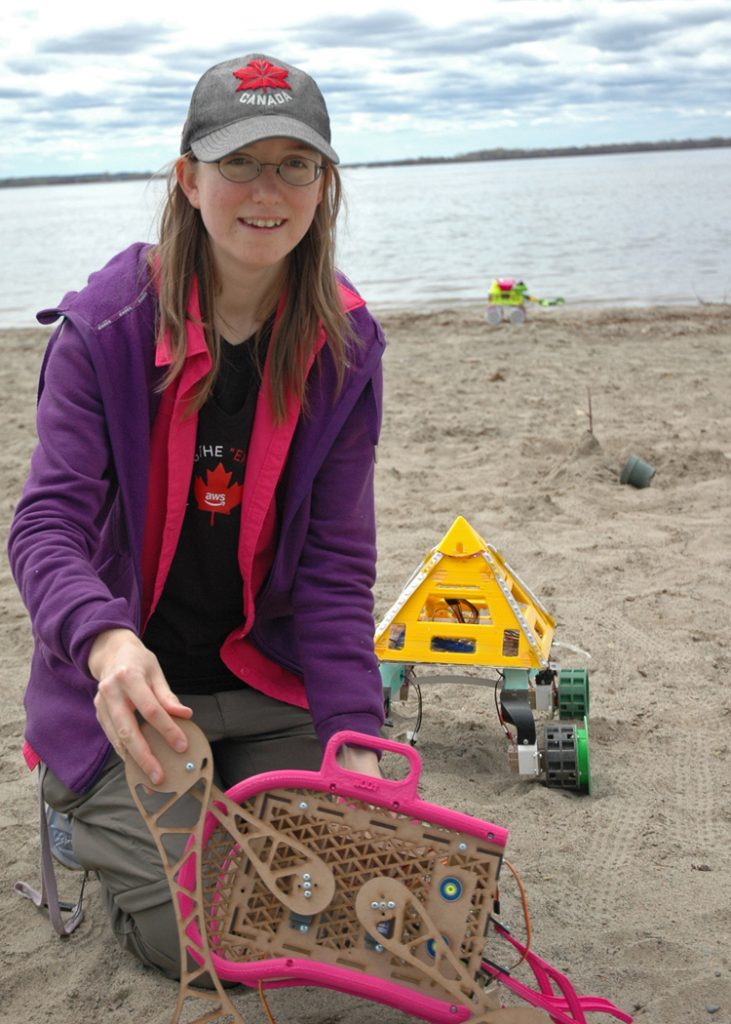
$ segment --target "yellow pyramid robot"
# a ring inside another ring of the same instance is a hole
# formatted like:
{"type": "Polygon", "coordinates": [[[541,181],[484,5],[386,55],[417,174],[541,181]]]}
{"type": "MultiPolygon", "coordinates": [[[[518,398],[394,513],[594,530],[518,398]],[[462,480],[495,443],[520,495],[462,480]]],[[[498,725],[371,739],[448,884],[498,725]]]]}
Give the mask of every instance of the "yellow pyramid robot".
{"type": "MultiPolygon", "coordinates": [[[[587,669],[562,669],[550,658],[556,623],[552,616],[494,547],[486,542],[460,515],[439,544],[428,552],[376,629],[375,648],[381,667],[388,722],[392,701],[416,682],[416,665],[482,666],[498,670],[499,719],[510,739],[509,765],[521,775],[543,777],[547,785],[582,792],[590,792],[588,737],[589,685],[587,669]],[[537,729],[535,713],[542,713],[547,720],[537,729]]],[[[445,677],[430,675],[424,679],[433,682],[465,682],[475,685],[496,686],[495,680],[455,675],[445,677]]],[[[415,744],[418,729],[406,735],[415,744]]]]}

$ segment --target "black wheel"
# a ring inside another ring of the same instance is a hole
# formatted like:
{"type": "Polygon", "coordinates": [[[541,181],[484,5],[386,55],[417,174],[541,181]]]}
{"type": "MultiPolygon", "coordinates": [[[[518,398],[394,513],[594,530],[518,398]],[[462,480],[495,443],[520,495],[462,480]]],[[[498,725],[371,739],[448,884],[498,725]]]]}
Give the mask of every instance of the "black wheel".
{"type": "Polygon", "coordinates": [[[543,758],[546,785],[550,788],[558,788],[585,793],[591,792],[588,738],[588,723],[585,718],[582,726],[572,723],[548,723],[544,726],[543,737],[543,758]]]}

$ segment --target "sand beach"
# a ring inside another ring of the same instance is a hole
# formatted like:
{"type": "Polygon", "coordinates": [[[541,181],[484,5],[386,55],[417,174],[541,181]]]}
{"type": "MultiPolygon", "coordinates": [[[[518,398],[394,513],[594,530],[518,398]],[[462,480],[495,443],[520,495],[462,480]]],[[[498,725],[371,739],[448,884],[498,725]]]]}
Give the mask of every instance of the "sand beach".
{"type": "MultiPolygon", "coordinates": [[[[592,796],[562,792],[511,773],[491,690],[453,684],[423,688],[423,722],[419,738],[423,797],[493,821],[511,830],[508,851],[527,888],[535,949],[570,976],[579,992],[606,996],[644,1024],[731,1024],[731,479],[731,307],[530,308],[526,324],[489,327],[476,305],[381,314],[387,336],[385,417],[378,464],[379,573],[375,596],[377,618],[390,607],[413,569],[461,513],[502,554],[558,620],[556,655],[563,665],[590,669],[592,796]],[[641,489],[619,483],[620,470],[632,453],[656,467],[651,486],[641,489]]],[[[90,882],[85,920],[75,936],[60,942],[42,915],[12,891],[14,880],[39,881],[35,780],[22,761],[23,696],[31,643],[28,621],[3,558],[0,568],[0,618],[3,704],[0,709],[0,914],[0,1023],[9,1024],[168,1024],[178,988],[119,952],[106,923],[96,882],[90,882]]],[[[34,445],[33,402],[47,332],[32,329],[0,331],[0,392],[3,396],[2,542],[34,445]]],[[[268,1002],[278,1024],[407,1024],[406,1016],[325,990],[272,992],[268,1002]]],[[[234,997],[249,1024],[267,1021],[255,993],[234,997]]],[[[74,896],[78,877],[59,869],[61,894],[74,896]]],[[[514,931],[523,927],[515,900],[514,931]]]]}

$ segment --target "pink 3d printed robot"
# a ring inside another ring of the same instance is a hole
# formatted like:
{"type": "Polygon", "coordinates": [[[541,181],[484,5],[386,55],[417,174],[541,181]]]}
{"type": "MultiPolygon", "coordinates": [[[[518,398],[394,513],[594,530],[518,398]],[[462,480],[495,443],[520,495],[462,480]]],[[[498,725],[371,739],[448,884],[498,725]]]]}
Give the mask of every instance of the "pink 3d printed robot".
{"type": "Polygon", "coordinates": [[[158,845],[168,877],[179,928],[182,971],[174,1024],[191,1009],[188,999],[206,1004],[195,1023],[244,1024],[222,980],[265,989],[298,985],[321,986],[384,1004],[433,1024],[548,1024],[586,1024],[586,1013],[608,1014],[627,1024],[633,1019],[604,998],[579,996],[567,978],[514,938],[498,917],[498,884],[508,833],[505,828],[419,799],[420,758],[411,746],[352,733],[340,733],[329,742],[320,772],[282,771],[251,777],[223,794],[212,785],[213,762],[207,740],[192,722],[180,722],[190,741],[185,754],[175,754],[151,727],[142,728],[166,775],[162,787],[153,788],[134,762],[127,762],[128,783],[158,845]],[[395,752],[408,759],[409,775],[397,782],[342,770],[335,757],[340,746],[349,743],[395,752]],[[533,984],[522,983],[500,963],[504,953],[515,951],[532,972],[533,984]],[[211,978],[214,990],[193,987],[205,971],[211,978]],[[504,1005],[518,996],[524,1005],[504,1005]]]}

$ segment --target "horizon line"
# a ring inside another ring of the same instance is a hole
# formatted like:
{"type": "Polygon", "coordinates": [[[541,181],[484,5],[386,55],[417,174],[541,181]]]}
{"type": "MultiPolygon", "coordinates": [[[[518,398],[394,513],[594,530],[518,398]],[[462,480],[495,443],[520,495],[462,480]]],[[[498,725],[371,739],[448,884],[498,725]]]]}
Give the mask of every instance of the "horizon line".
{"type": "MultiPolygon", "coordinates": [[[[569,156],[606,155],[639,152],[664,151],[731,147],[731,137],[712,136],[704,139],[663,140],[656,142],[606,143],[577,146],[522,148],[509,148],[499,147],[450,156],[441,156],[393,159],[384,161],[357,161],[341,164],[342,168],[369,168],[441,164],[450,163],[505,161],[521,159],[536,159],[569,156]]],[[[99,183],[132,180],[149,180],[166,177],[166,172],[108,171],[47,176],[33,175],[0,179],[0,188],[25,187],[45,185],[99,183]]]]}

